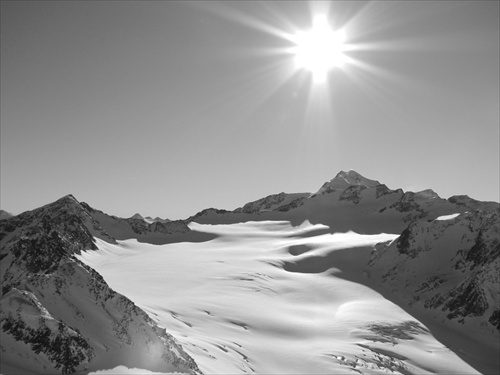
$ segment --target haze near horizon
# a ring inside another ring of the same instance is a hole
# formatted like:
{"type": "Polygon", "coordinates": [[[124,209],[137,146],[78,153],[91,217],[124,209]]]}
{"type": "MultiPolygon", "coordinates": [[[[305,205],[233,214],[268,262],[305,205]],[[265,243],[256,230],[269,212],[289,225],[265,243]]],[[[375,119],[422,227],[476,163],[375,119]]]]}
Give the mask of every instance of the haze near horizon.
{"type": "Polygon", "coordinates": [[[79,200],[113,215],[129,217],[136,212],[154,217],[185,218],[207,207],[231,209],[267,195],[282,192],[314,192],[341,170],[352,170],[392,187],[415,191],[431,188],[444,198],[463,193],[476,199],[499,201],[499,2],[488,1],[404,2],[60,2],[1,1],[1,208],[15,214],[40,206],[71,193],[79,200]],[[317,16],[324,16],[331,31],[343,31],[347,62],[326,71],[324,80],[315,80],[312,69],[298,68],[293,56],[294,36],[311,29],[317,16]]]}

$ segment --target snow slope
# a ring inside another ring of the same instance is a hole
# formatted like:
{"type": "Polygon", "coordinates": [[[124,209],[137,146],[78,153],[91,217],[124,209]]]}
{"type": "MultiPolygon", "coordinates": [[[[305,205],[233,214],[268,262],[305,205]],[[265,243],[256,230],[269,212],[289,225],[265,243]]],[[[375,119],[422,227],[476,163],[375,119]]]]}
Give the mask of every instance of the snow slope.
{"type": "Polygon", "coordinates": [[[500,222],[497,210],[468,212],[458,215],[442,216],[432,221],[414,221],[406,228],[398,239],[387,246],[380,244],[373,253],[366,271],[370,278],[369,283],[374,287],[381,287],[385,296],[398,300],[398,304],[405,307],[411,314],[433,324],[441,330],[445,327],[457,337],[449,345],[455,350],[463,352],[468,358],[469,363],[474,363],[477,368],[486,373],[497,373],[500,367],[498,354],[500,350],[499,330],[500,326],[499,288],[500,284],[500,222]]]}
{"type": "Polygon", "coordinates": [[[198,368],[207,373],[408,373],[500,373],[498,357],[500,320],[499,292],[500,252],[500,204],[493,202],[478,202],[464,195],[443,199],[430,189],[415,193],[392,189],[353,171],[341,172],[315,193],[275,194],[250,202],[233,211],[206,209],[184,221],[157,220],[137,214],[127,220],[103,213],[69,195],[47,206],[0,221],[0,277],[2,281],[1,316],[2,331],[0,373],[98,372],[105,373],[198,372],[198,368]]]}
{"type": "Polygon", "coordinates": [[[190,229],[217,235],[212,241],[197,243],[177,243],[158,246],[127,240],[114,244],[98,241],[99,250],[82,253],[78,258],[98,271],[115,290],[126,295],[158,322],[160,326],[167,327],[204,372],[222,374],[248,373],[285,374],[358,373],[367,374],[390,373],[414,374],[437,373],[478,373],[434,338],[426,327],[399,307],[368,287],[337,276],[361,271],[363,257],[379,242],[395,240],[398,234],[363,235],[352,232],[315,235],[325,226],[306,223],[296,227],[285,221],[249,221],[244,223],[217,225],[190,224],[190,229]],[[350,265],[342,269],[327,266],[323,272],[298,272],[290,267],[309,257],[325,258],[347,249],[350,253],[350,265]]]}

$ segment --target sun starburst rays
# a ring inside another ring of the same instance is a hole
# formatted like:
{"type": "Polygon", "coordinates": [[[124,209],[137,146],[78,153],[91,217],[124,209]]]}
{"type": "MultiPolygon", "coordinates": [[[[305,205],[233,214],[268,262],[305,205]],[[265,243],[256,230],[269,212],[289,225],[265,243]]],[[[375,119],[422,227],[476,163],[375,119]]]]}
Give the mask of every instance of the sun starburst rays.
{"type": "MultiPolygon", "coordinates": [[[[262,110],[269,110],[268,104],[278,99],[282,104],[292,97],[293,108],[284,109],[297,115],[300,107],[304,112],[302,115],[303,133],[316,134],[316,141],[320,133],[333,127],[334,114],[339,108],[335,105],[337,93],[349,82],[363,92],[362,86],[370,85],[371,78],[381,74],[380,69],[363,60],[364,53],[379,48],[378,43],[368,43],[359,36],[364,34],[360,30],[357,12],[352,14],[348,18],[341,14],[337,14],[329,2],[310,2],[309,6],[310,16],[309,27],[305,26],[308,19],[288,17],[267,3],[262,3],[266,17],[258,17],[252,12],[244,12],[224,3],[218,3],[218,7],[206,7],[197,2],[196,7],[201,7],[223,19],[253,30],[268,37],[264,42],[256,43],[256,38],[250,43],[231,50],[233,58],[240,59],[241,64],[247,64],[248,69],[239,75],[237,81],[221,104],[224,109],[239,98],[244,97],[246,107],[239,112],[239,119],[235,119],[235,123],[243,123],[249,121],[254,114],[262,110]]],[[[368,7],[361,7],[358,12],[365,15],[369,11],[368,7]]],[[[391,75],[390,71],[384,74],[391,75]]]]}
{"type": "Polygon", "coordinates": [[[308,70],[312,73],[314,82],[322,83],[326,81],[328,71],[333,68],[342,66],[347,59],[344,53],[346,49],[345,42],[346,38],[344,30],[337,31],[333,31],[329,26],[325,15],[315,17],[313,28],[308,31],[298,31],[291,40],[297,45],[291,50],[295,55],[295,62],[298,69],[302,68],[308,70]]]}

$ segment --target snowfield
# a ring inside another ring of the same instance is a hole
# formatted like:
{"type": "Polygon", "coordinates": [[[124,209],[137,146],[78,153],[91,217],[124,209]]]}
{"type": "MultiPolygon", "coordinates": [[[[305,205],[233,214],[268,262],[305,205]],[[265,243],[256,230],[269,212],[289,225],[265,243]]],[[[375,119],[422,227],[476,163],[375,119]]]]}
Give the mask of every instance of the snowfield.
{"type": "Polygon", "coordinates": [[[435,219],[435,220],[440,221],[452,220],[460,215],[460,213],[453,213],[455,214],[445,215],[441,216],[435,219]]]}
{"type": "Polygon", "coordinates": [[[121,240],[115,245],[96,238],[99,250],[83,252],[78,258],[101,274],[111,288],[129,298],[177,339],[205,374],[233,374],[246,373],[273,374],[380,374],[384,373],[419,374],[475,374],[479,373],[433,337],[424,325],[370,287],[354,281],[362,276],[366,255],[377,243],[393,241],[399,234],[360,234],[352,232],[330,234],[324,224],[312,225],[307,221],[296,227],[287,221],[249,221],[244,223],[211,225],[192,222],[189,226],[192,231],[209,234],[212,239],[204,242],[182,242],[158,245],[139,242],[135,239],[121,240]]]}

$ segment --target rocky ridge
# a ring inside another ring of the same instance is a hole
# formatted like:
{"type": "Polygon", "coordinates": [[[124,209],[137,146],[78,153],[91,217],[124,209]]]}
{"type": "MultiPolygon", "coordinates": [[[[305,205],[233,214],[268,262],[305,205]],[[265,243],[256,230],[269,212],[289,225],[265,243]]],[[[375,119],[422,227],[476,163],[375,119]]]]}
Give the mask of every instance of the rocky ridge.
{"type": "Polygon", "coordinates": [[[367,269],[368,274],[389,291],[405,301],[409,308],[432,311],[434,318],[438,320],[448,319],[469,326],[498,335],[500,309],[498,292],[500,269],[500,233],[498,208],[493,207],[489,210],[483,211],[476,210],[466,212],[448,220],[415,220],[410,223],[397,240],[388,245],[381,244],[373,253],[367,269]]]}
{"type": "MultiPolygon", "coordinates": [[[[74,255],[83,251],[97,249],[95,237],[111,243],[116,241],[94,217],[89,205],[81,204],[72,196],[68,195],[53,203],[0,222],[0,249],[2,290],[1,298],[2,360],[2,373],[23,363],[23,358],[31,358],[22,371],[52,374],[57,373],[68,374],[99,369],[93,364],[104,362],[122,364],[154,370],[177,371],[193,373],[199,372],[197,365],[170,334],[156,325],[148,315],[127,298],[112,290],[98,273],[81,262],[74,255]]],[[[156,227],[145,227],[154,234],[156,227]]]]}
{"type": "Polygon", "coordinates": [[[250,220],[290,220],[295,223],[299,224],[305,220],[330,226],[333,231],[342,231],[351,230],[367,233],[371,230],[384,230],[392,233],[401,232],[413,219],[430,219],[446,214],[466,211],[468,206],[443,199],[430,189],[419,192],[405,192],[401,189],[393,190],[375,180],[368,179],[353,171],[341,171],[332,180],[325,182],[316,193],[298,193],[292,194],[282,193],[271,195],[248,203],[232,211],[212,208],[202,211],[184,221],[188,223],[194,221],[201,223],[225,223],[240,222],[250,220]],[[356,219],[346,222],[346,215],[356,219]]]}

